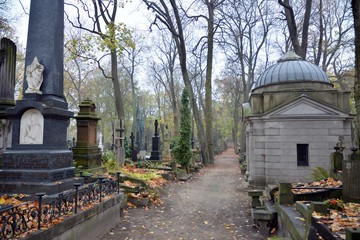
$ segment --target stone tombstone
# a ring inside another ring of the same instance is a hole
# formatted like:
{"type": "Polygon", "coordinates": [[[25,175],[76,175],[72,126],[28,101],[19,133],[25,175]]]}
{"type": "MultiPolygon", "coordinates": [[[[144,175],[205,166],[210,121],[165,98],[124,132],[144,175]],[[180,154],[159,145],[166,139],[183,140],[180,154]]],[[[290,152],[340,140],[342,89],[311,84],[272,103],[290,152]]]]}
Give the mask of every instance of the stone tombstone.
{"type": "Polygon", "coordinates": [[[29,22],[25,62],[25,70],[23,85],[24,92],[21,100],[16,101],[15,107],[7,108],[5,112],[6,118],[12,122],[12,136],[11,147],[6,149],[3,154],[3,163],[0,175],[0,192],[33,194],[37,192],[44,192],[49,195],[72,189],[75,182],[82,181],[75,178],[75,168],[73,164],[73,153],[68,149],[67,140],[67,130],[72,113],[69,109],[63,92],[64,26],[64,0],[32,0],[30,6],[29,22]]]}
{"type": "Polygon", "coordinates": [[[344,158],[343,154],[338,147],[335,147],[335,151],[332,155],[331,160],[331,172],[336,174],[337,173],[340,171],[342,171],[342,165],[344,158]]]}
{"type": "Polygon", "coordinates": [[[7,148],[11,146],[11,121],[7,119],[6,114],[7,109],[15,106],[14,96],[15,84],[16,55],[17,48],[14,42],[7,38],[2,38],[0,42],[0,154],[2,154],[7,148]]]}
{"type": "Polygon", "coordinates": [[[151,154],[149,160],[159,161],[161,160],[160,143],[160,139],[158,131],[158,122],[156,119],[154,125],[155,128],[155,132],[153,137],[152,138],[152,149],[151,154]]]}
{"type": "Polygon", "coordinates": [[[165,128],[163,144],[163,155],[162,153],[163,159],[169,160],[170,159],[171,159],[170,142],[170,137],[168,129],[168,125],[165,125],[165,128]]]}
{"type": "Polygon", "coordinates": [[[11,106],[11,107],[15,106],[14,98],[15,82],[16,57],[16,46],[11,40],[6,38],[2,38],[0,44],[0,111],[6,106],[11,106]]]}
{"type": "Polygon", "coordinates": [[[349,155],[348,159],[344,160],[343,165],[343,176],[342,174],[343,180],[342,178],[343,186],[343,193],[342,198],[347,202],[355,202],[360,203],[360,173],[359,175],[360,169],[360,158],[359,156],[355,157],[350,157],[349,155]]]}
{"type": "Polygon", "coordinates": [[[133,162],[137,162],[138,160],[137,155],[137,151],[134,145],[135,137],[133,132],[131,132],[131,137],[130,135],[131,143],[131,157],[133,162]]]}
{"type": "Polygon", "coordinates": [[[124,148],[125,140],[125,131],[124,120],[120,120],[119,123],[120,128],[116,128],[115,147],[115,153],[116,161],[120,164],[118,165],[123,166],[125,163],[125,146],[124,148]]]}
{"type": "Polygon", "coordinates": [[[28,109],[22,116],[20,122],[20,138],[19,140],[20,144],[43,144],[43,137],[44,119],[42,115],[38,110],[34,109],[28,109]]]}
{"type": "Polygon", "coordinates": [[[97,124],[100,119],[96,113],[96,106],[91,100],[87,99],[82,102],[79,106],[80,110],[77,116],[74,117],[77,123],[77,139],[76,146],[72,149],[75,162],[77,167],[81,167],[89,171],[96,172],[101,171],[103,173],[104,169],[101,165],[101,152],[97,144],[97,124]]]}

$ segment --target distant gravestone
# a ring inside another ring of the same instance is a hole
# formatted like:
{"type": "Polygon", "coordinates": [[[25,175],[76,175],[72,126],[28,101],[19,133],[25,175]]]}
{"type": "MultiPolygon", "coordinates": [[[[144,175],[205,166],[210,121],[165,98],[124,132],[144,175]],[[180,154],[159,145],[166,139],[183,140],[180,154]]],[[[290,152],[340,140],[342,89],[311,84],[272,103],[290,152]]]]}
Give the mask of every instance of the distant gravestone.
{"type": "Polygon", "coordinates": [[[135,137],[133,132],[131,132],[131,137],[130,135],[131,143],[131,157],[133,162],[137,162],[138,158],[137,160],[137,150],[135,148],[134,143],[135,137]]]}
{"type": "Polygon", "coordinates": [[[165,129],[163,144],[163,153],[162,155],[164,160],[168,160],[171,159],[170,142],[170,137],[168,129],[168,127],[166,124],[165,129]]]}
{"type": "Polygon", "coordinates": [[[155,128],[155,132],[154,135],[152,139],[152,149],[151,154],[149,160],[159,161],[161,160],[160,143],[160,139],[158,131],[158,122],[156,119],[154,124],[155,128]]]}
{"type": "Polygon", "coordinates": [[[343,172],[342,171],[343,193],[342,198],[346,202],[355,202],[360,203],[360,187],[359,189],[360,183],[360,156],[359,154],[355,152],[356,150],[353,153],[353,154],[347,157],[347,159],[344,159],[342,166],[343,172]]]}

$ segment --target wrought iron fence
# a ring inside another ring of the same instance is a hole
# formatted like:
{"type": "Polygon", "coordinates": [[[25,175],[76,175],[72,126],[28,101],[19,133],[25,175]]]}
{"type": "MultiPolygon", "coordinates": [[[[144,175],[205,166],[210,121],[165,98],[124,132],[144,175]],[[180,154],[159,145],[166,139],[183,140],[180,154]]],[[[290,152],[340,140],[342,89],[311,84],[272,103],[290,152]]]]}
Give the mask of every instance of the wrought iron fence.
{"type": "Polygon", "coordinates": [[[118,172],[116,179],[106,178],[99,176],[98,180],[94,183],[81,186],[80,182],[74,184],[74,189],[59,193],[56,198],[51,198],[45,195],[45,193],[37,193],[36,195],[38,200],[33,202],[27,202],[17,206],[6,206],[0,209],[0,224],[1,228],[0,233],[0,239],[11,239],[18,238],[27,232],[30,232],[46,228],[61,221],[66,217],[78,211],[86,208],[93,204],[99,203],[106,197],[120,192],[120,187],[119,183],[120,179],[120,172],[118,172]]]}

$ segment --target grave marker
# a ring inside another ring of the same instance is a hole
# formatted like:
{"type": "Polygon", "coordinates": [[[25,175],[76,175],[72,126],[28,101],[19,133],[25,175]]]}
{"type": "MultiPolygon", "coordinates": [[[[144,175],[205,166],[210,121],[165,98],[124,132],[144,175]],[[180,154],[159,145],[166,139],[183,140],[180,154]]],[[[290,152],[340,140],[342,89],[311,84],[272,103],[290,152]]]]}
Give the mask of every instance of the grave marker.
{"type": "Polygon", "coordinates": [[[7,148],[11,146],[11,121],[8,120],[6,116],[6,110],[15,106],[14,98],[15,80],[16,58],[16,46],[11,40],[6,38],[2,38],[0,44],[0,154],[2,154],[7,148]]]}
{"type": "Polygon", "coordinates": [[[160,143],[160,139],[158,131],[158,122],[156,119],[154,124],[155,128],[155,132],[154,135],[152,139],[152,148],[151,155],[149,159],[150,160],[159,161],[161,160],[160,143]]]}
{"type": "Polygon", "coordinates": [[[72,188],[75,181],[75,170],[72,153],[67,146],[67,128],[73,113],[68,110],[68,105],[63,94],[63,60],[64,38],[64,0],[32,0],[30,5],[29,28],[27,42],[25,64],[26,72],[23,87],[25,91],[21,100],[17,101],[15,107],[6,109],[6,117],[12,120],[12,145],[4,153],[3,166],[0,176],[0,191],[10,193],[29,193],[44,192],[48,194],[54,194],[72,188]],[[29,111],[36,114],[29,114],[29,111]],[[41,128],[43,133],[39,132],[41,128]]]}

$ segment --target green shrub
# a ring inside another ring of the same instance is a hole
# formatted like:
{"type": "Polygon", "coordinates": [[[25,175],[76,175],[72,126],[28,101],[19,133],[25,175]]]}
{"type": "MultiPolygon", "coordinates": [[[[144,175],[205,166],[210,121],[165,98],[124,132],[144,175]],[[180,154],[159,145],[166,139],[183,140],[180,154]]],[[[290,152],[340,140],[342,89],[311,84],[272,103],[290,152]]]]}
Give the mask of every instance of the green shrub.
{"type": "Polygon", "coordinates": [[[104,164],[110,174],[111,173],[116,172],[118,170],[119,166],[118,162],[116,161],[114,152],[109,150],[104,153],[102,159],[103,164],[104,164]]]}
{"type": "Polygon", "coordinates": [[[191,143],[191,115],[189,96],[188,92],[186,88],[184,88],[182,95],[181,103],[181,107],[180,111],[181,115],[180,122],[180,136],[173,149],[173,153],[176,161],[180,164],[183,169],[187,168],[189,165],[192,157],[191,146],[190,141],[191,143]]]}
{"type": "Polygon", "coordinates": [[[311,179],[315,181],[318,181],[324,179],[329,178],[329,172],[324,168],[320,166],[316,166],[312,171],[314,171],[311,174],[311,179]]]}

